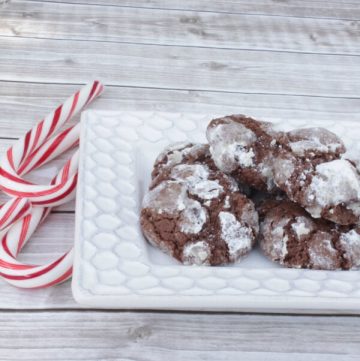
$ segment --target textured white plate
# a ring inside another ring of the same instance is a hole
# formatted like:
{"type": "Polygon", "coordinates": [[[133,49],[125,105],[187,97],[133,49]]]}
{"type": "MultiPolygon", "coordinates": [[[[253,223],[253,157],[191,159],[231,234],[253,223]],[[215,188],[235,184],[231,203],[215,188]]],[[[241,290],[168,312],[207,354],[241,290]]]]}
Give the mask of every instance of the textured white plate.
{"type": "MultiPolygon", "coordinates": [[[[99,112],[89,111],[82,114],[81,159],[77,199],[75,256],[74,273],[72,284],[75,299],[83,305],[108,308],[237,311],[302,312],[332,313],[360,313],[360,271],[320,271],[287,269],[279,267],[269,262],[256,249],[240,264],[224,267],[199,267],[183,266],[146,243],[139,227],[139,214],[142,198],[148,186],[152,164],[157,154],[169,143],[179,141],[205,142],[204,131],[208,122],[214,115],[179,114],[154,112],[99,112]]],[[[356,124],[343,122],[339,123],[317,122],[316,125],[324,126],[342,136],[348,148],[352,149],[360,135],[360,127],[356,124]]],[[[276,121],[287,130],[298,127],[315,125],[286,120],[276,121]]]]}

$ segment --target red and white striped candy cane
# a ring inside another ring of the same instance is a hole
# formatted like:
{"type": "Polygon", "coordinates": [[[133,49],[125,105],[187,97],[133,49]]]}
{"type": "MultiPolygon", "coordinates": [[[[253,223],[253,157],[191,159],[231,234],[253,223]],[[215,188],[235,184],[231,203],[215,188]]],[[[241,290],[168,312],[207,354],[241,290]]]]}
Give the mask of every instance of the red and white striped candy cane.
{"type": "Polygon", "coordinates": [[[53,136],[57,130],[99,95],[104,88],[100,82],[96,81],[86,86],[71,97],[62,105],[40,122],[13,146],[9,149],[0,164],[0,189],[10,196],[25,197],[29,199],[33,205],[54,206],[62,203],[61,198],[74,190],[76,183],[76,174],[72,177],[55,184],[47,185],[37,185],[24,180],[21,176],[27,172],[44,164],[54,158],[61,153],[77,144],[80,130],[79,125],[69,128],[57,135],[53,136]]]}
{"type": "Polygon", "coordinates": [[[24,180],[21,176],[32,170],[37,168],[49,161],[68,149],[78,144],[79,138],[79,124],[71,127],[54,136],[61,126],[103,92],[103,87],[97,80],[75,94],[46,118],[40,122],[13,146],[7,152],[1,163],[0,172],[0,187],[7,195],[18,197],[5,203],[0,210],[0,276],[13,285],[25,288],[39,288],[51,286],[69,278],[72,272],[73,250],[68,251],[56,260],[45,265],[31,265],[18,262],[16,257],[38,226],[46,217],[50,213],[51,207],[64,203],[74,198],[77,179],[78,157],[78,151],[68,160],[61,170],[49,185],[38,185],[24,180]]]}
{"type": "Polygon", "coordinates": [[[24,198],[15,198],[10,200],[4,204],[0,206],[0,232],[7,228],[9,226],[25,216],[30,213],[31,207],[32,209],[31,203],[28,199],[24,198]]]}
{"type": "MultiPolygon", "coordinates": [[[[26,207],[25,198],[18,198],[15,200],[22,200],[22,210],[19,205],[18,214],[24,213],[24,216],[2,232],[0,250],[0,275],[8,282],[16,286],[24,288],[41,288],[50,286],[66,280],[71,276],[72,271],[73,253],[72,249],[54,261],[44,265],[32,265],[19,262],[16,258],[21,250],[30,238],[36,229],[44,220],[50,212],[51,207],[33,207],[29,214],[25,214],[26,207]]],[[[77,172],[78,160],[78,151],[73,156],[64,166],[52,182],[54,184],[60,181],[63,177],[67,176],[71,177],[77,172]]],[[[5,204],[3,208],[11,208],[8,204],[15,201],[11,200],[5,204]]],[[[27,205],[31,205],[27,199],[27,205]]]]}

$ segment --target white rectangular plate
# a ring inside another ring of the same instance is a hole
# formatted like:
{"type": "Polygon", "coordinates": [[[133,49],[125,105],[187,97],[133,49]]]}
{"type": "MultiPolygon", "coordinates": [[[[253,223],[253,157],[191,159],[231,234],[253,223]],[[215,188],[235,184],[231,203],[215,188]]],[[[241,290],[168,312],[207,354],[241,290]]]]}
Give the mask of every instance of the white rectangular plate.
{"type": "MultiPolygon", "coordinates": [[[[76,232],[74,274],[72,284],[74,297],[81,304],[94,307],[129,309],[167,309],[178,310],[288,312],[343,313],[360,313],[360,271],[323,271],[288,269],[279,267],[266,260],[256,248],[245,260],[236,265],[219,267],[204,267],[184,266],[152,247],[145,241],[139,226],[139,216],[141,201],[149,183],[152,166],[156,156],[168,143],[180,141],[205,142],[205,130],[208,123],[215,115],[150,112],[113,112],[89,111],[82,114],[81,156],[76,214],[76,232]]],[[[286,120],[275,120],[279,127],[287,130],[299,127],[319,125],[324,126],[342,137],[348,148],[353,149],[360,134],[360,125],[348,122],[319,122],[308,124],[286,120]]]]}

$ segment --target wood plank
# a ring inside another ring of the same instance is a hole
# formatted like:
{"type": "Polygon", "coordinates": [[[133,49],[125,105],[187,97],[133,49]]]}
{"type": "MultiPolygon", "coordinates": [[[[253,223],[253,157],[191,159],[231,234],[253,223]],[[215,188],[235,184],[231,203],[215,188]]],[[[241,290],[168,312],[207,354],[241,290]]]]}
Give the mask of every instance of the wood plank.
{"type": "MultiPolygon", "coordinates": [[[[340,121],[344,119],[356,121],[360,120],[360,98],[353,99],[262,94],[231,93],[159,89],[152,89],[129,87],[108,86],[103,94],[90,108],[96,109],[119,110],[156,110],[174,112],[196,112],[224,114],[243,113],[266,120],[276,119],[298,119],[305,122],[315,119],[340,121]]],[[[0,111],[1,115],[0,132],[1,137],[20,137],[40,119],[51,111],[79,88],[81,85],[59,84],[48,84],[13,82],[0,82],[0,111]]],[[[12,144],[12,140],[2,140],[0,144],[0,155],[4,152],[6,148],[12,144]]],[[[65,160],[66,156],[59,158],[59,166],[65,160]]],[[[78,121],[77,117],[74,121],[78,121]]]]}
{"type": "Polygon", "coordinates": [[[277,17],[260,15],[256,16],[251,15],[194,11],[146,9],[142,8],[97,6],[62,3],[42,3],[30,1],[19,1],[5,6],[2,11],[2,20],[0,26],[0,35],[17,37],[56,38],[62,39],[141,43],[153,44],[210,47],[240,49],[249,49],[342,54],[360,54],[359,25],[356,21],[345,20],[277,17]]]}
{"type": "Polygon", "coordinates": [[[0,80],[63,83],[84,83],[95,77],[101,79],[105,84],[157,88],[168,88],[234,92],[301,95],[344,97],[356,97],[360,92],[360,76],[359,57],[351,56],[285,53],[199,48],[190,48],[147,45],[103,43],[12,38],[1,38],[0,45],[2,50],[0,54],[0,80]]]}
{"type": "Polygon", "coordinates": [[[278,16],[324,18],[345,19],[360,19],[360,9],[356,1],[333,0],[319,0],[315,1],[311,0],[271,0],[243,0],[239,1],[229,0],[218,0],[214,1],[200,0],[182,0],[181,2],[177,0],[122,0],[121,2],[114,0],[68,0],[64,1],[54,0],[39,0],[39,2],[46,3],[56,3],[61,2],[82,4],[85,5],[97,5],[117,7],[122,6],[146,8],[176,9],[215,12],[238,13],[258,15],[266,14],[267,15],[278,16]]]}
{"type": "Polygon", "coordinates": [[[317,361],[358,360],[360,352],[359,317],[331,317],[285,316],[227,314],[145,313],[117,312],[77,312],[36,312],[0,313],[0,356],[1,360],[96,360],[182,360],[186,359],[197,360],[227,360],[231,359],[283,361],[288,359],[317,361]]]}
{"type": "MultiPolygon", "coordinates": [[[[211,352],[199,352],[192,350],[186,352],[176,350],[176,352],[163,350],[160,352],[155,352],[151,349],[145,356],[141,350],[135,350],[123,352],[123,347],[119,347],[114,349],[108,349],[104,350],[100,348],[95,350],[92,348],[90,352],[88,349],[78,348],[71,350],[67,350],[51,348],[50,350],[46,348],[42,349],[31,349],[31,353],[35,355],[36,359],[29,355],[29,349],[25,348],[16,351],[16,361],[22,360],[35,361],[40,359],[52,361],[59,360],[69,361],[84,360],[89,361],[93,360],[96,361],[100,360],[103,361],[114,360],[149,361],[153,360],[158,361],[160,357],[176,361],[191,358],[191,360],[204,360],[204,356],[207,361],[218,361],[239,359],[249,361],[257,361],[261,360],[272,361],[288,361],[290,357],[292,361],[339,361],[339,355],[323,354],[309,354],[305,355],[301,353],[286,353],[260,352],[256,351],[252,352],[233,351],[211,352]],[[122,354],[129,355],[126,359],[118,357],[122,354]],[[102,358],[105,353],[106,358],[102,358]],[[89,356],[89,352],[92,354],[89,356]]],[[[359,356],[345,355],[341,354],[341,361],[357,361],[359,356]]],[[[15,360],[12,356],[14,353],[10,350],[3,353],[6,355],[4,361],[11,360],[15,360]]],[[[97,341],[102,343],[102,340],[97,341]]]]}
{"type": "MultiPolygon", "coordinates": [[[[52,287],[44,289],[34,290],[18,289],[6,283],[2,280],[0,280],[0,290],[1,294],[0,303],[0,310],[12,310],[29,309],[33,310],[52,309],[74,309],[81,308],[74,300],[72,296],[70,284],[71,281],[69,280],[62,284],[52,287]]],[[[0,355],[1,360],[5,360],[1,357],[0,355]]]]}
{"type": "Polygon", "coordinates": [[[55,213],[49,215],[46,220],[36,231],[28,243],[27,243],[19,257],[20,261],[27,262],[41,263],[48,262],[51,258],[55,258],[72,247],[74,240],[74,234],[75,218],[74,214],[65,214],[55,213]]]}

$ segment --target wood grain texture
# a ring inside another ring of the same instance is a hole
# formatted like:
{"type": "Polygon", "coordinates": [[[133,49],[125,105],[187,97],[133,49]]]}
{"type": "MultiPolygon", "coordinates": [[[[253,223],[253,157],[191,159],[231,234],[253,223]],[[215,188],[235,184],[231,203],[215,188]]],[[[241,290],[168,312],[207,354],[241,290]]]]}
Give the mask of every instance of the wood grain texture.
{"type": "MultiPolygon", "coordinates": [[[[181,0],[68,0],[22,1],[0,0],[0,154],[26,130],[84,83],[98,77],[109,86],[103,96],[94,106],[98,109],[146,109],[227,113],[241,112],[265,119],[277,118],[355,120],[360,117],[360,77],[359,56],[359,36],[360,5],[355,1],[325,0],[181,0]],[[339,55],[311,54],[306,53],[335,53],[339,55]]],[[[72,297],[69,282],[49,289],[33,291],[17,290],[0,280],[0,360],[184,360],[200,360],[339,361],[360,360],[359,317],[335,317],[220,314],[71,311],[63,309],[79,309],[72,297]]],[[[53,258],[72,245],[73,239],[74,219],[72,203],[60,208],[36,233],[21,255],[22,260],[40,262],[53,258]]],[[[50,165],[43,181],[47,180],[64,161],[65,155],[50,165]]]]}
{"type": "MultiPolygon", "coordinates": [[[[100,98],[90,106],[91,108],[113,110],[152,110],[176,112],[195,112],[227,114],[236,113],[243,113],[266,120],[273,119],[298,119],[304,121],[311,119],[327,120],[339,120],[344,119],[356,121],[360,118],[360,98],[336,98],[282,95],[240,93],[228,92],[212,92],[192,90],[180,90],[130,87],[122,86],[108,86],[100,98]]],[[[40,119],[78,89],[80,85],[12,82],[0,81],[0,111],[1,115],[0,132],[0,137],[20,137],[40,119]]],[[[12,140],[5,140],[2,146],[0,142],[0,154],[12,144],[12,140]]],[[[62,156],[58,164],[62,164],[66,156],[62,156]]],[[[74,121],[78,121],[77,117],[74,121]]]]}
{"type": "MultiPolygon", "coordinates": [[[[52,310],[59,309],[79,309],[80,307],[74,300],[71,293],[70,280],[55,287],[44,289],[35,290],[18,289],[8,284],[4,281],[0,279],[0,291],[1,295],[0,302],[0,310],[9,310],[9,312],[15,312],[18,310],[28,310],[30,315],[33,310],[41,310],[48,309],[52,310]]],[[[0,334],[2,329],[0,324],[0,334]]],[[[3,359],[0,355],[0,359],[3,360],[3,359]]]]}
{"type": "Polygon", "coordinates": [[[18,37],[52,38],[89,41],[122,42],[207,47],[305,52],[343,54],[360,54],[360,22],[349,20],[277,17],[262,15],[255,16],[251,15],[194,11],[148,9],[127,7],[91,6],[63,3],[42,3],[30,1],[20,1],[8,4],[2,11],[4,19],[0,24],[0,35],[18,37]]]}
{"type": "MultiPolygon", "coordinates": [[[[39,2],[46,3],[63,3],[63,2],[76,4],[108,6],[115,7],[131,7],[144,8],[167,9],[174,9],[196,11],[235,13],[258,15],[266,15],[292,17],[332,18],[337,19],[360,19],[360,10],[357,1],[329,0],[319,0],[315,1],[311,0],[245,0],[238,1],[230,0],[218,0],[214,1],[200,0],[122,0],[121,2],[116,0],[68,0],[64,1],[58,0],[39,0],[39,2]]],[[[1,0],[7,2],[11,2],[8,0],[1,0]]]]}
{"type": "Polygon", "coordinates": [[[173,360],[228,360],[232,359],[243,360],[285,360],[342,361],[357,360],[360,355],[360,339],[359,318],[331,317],[320,317],[314,322],[314,317],[300,316],[284,316],[211,314],[104,312],[40,312],[32,314],[20,312],[15,314],[9,313],[0,313],[0,360],[95,360],[140,360],[144,361],[173,360]]]}
{"type": "Polygon", "coordinates": [[[25,262],[30,262],[39,263],[46,262],[50,259],[60,255],[67,250],[72,247],[74,239],[74,223],[75,219],[74,214],[53,213],[49,215],[46,222],[43,223],[36,231],[31,239],[25,247],[19,257],[19,259],[25,262]]]}
{"type": "Polygon", "coordinates": [[[27,81],[59,83],[85,83],[95,77],[110,85],[121,85],[152,88],[170,88],[215,91],[278,94],[344,97],[357,97],[360,92],[360,76],[359,57],[352,56],[284,53],[202,48],[187,48],[172,46],[122,44],[100,43],[77,41],[62,41],[38,39],[0,38],[0,79],[14,81],[27,81]]]}

